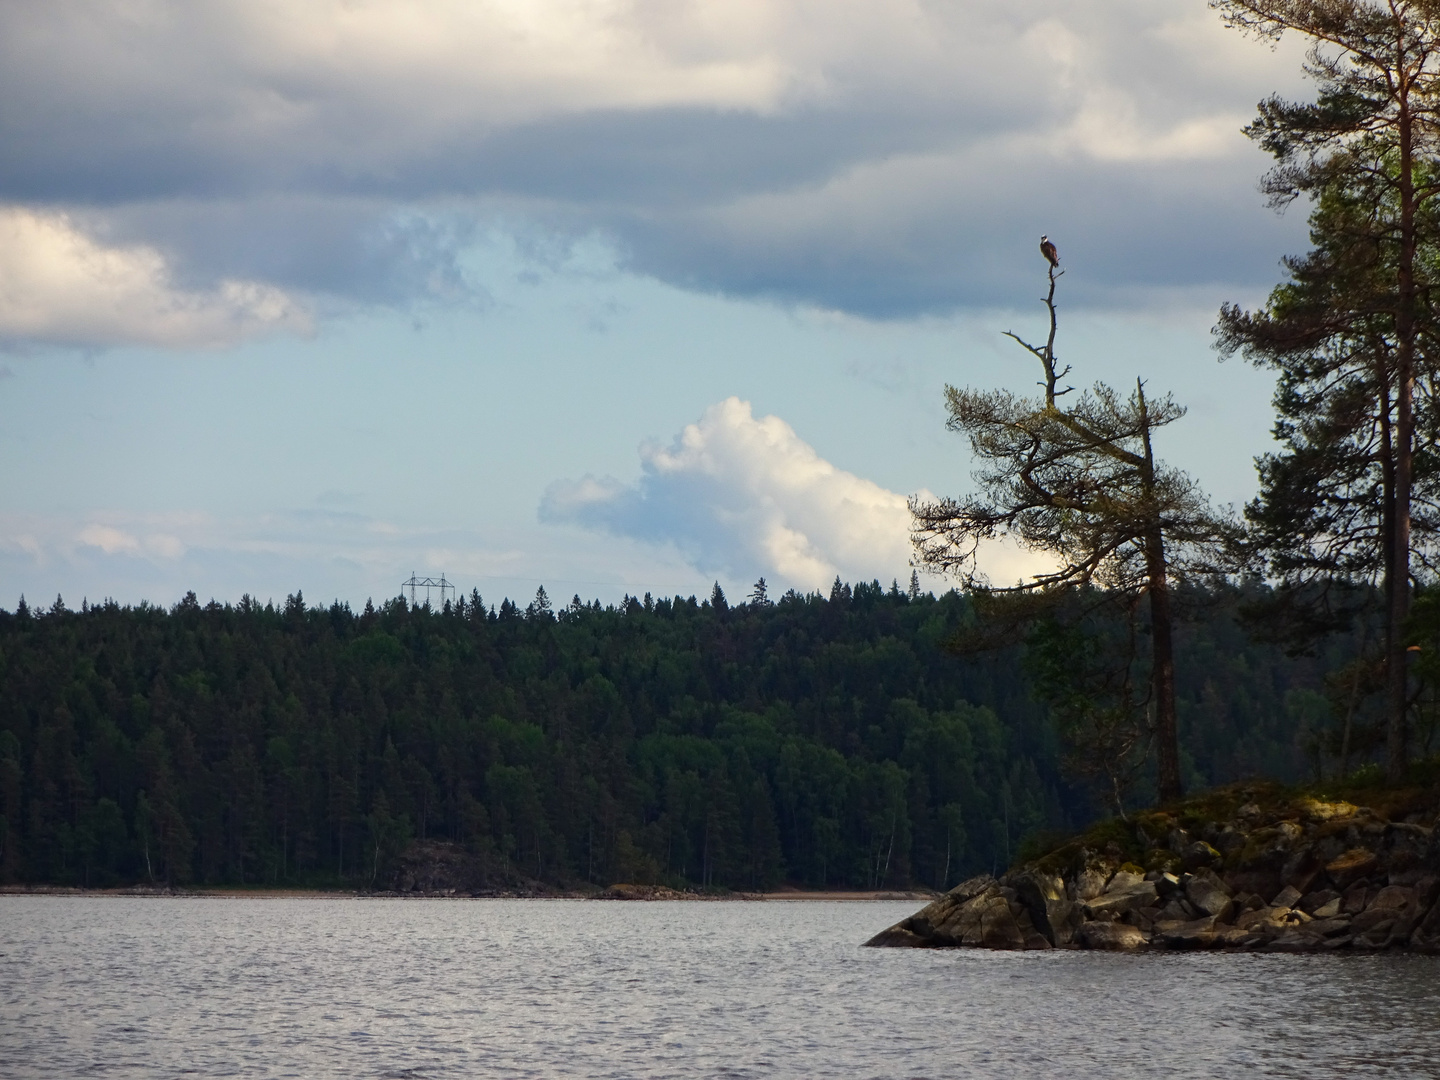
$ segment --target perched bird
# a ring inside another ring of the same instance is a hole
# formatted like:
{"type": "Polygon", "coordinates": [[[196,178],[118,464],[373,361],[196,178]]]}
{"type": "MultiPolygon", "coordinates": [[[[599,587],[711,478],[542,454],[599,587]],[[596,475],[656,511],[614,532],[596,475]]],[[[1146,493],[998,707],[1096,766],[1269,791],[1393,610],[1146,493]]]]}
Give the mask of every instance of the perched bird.
{"type": "Polygon", "coordinates": [[[1049,240],[1047,235],[1042,235],[1040,239],[1040,249],[1043,256],[1045,257],[1052,267],[1058,267],[1059,261],[1057,248],[1055,244],[1049,240]]]}

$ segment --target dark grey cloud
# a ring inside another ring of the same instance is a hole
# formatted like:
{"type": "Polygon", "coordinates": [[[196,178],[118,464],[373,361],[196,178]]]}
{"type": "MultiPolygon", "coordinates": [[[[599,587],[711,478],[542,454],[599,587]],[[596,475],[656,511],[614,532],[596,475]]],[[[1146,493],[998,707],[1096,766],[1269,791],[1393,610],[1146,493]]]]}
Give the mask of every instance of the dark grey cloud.
{"type": "Polygon", "coordinates": [[[1060,245],[1070,303],[1084,306],[1141,305],[1157,286],[1175,290],[1211,285],[1248,289],[1276,280],[1280,255],[1304,243],[1304,210],[1281,216],[1257,210],[1260,199],[1252,180],[1223,165],[1186,163],[1136,166],[1122,171],[1079,160],[1039,169],[1015,159],[994,163],[994,175],[964,177],[916,196],[906,212],[881,216],[868,228],[857,228],[844,199],[827,208],[823,192],[789,199],[799,209],[809,202],[814,216],[803,225],[776,226],[774,212],[729,215],[718,222],[704,215],[634,215],[617,222],[612,230],[626,240],[628,261],[635,270],[698,289],[818,304],[877,318],[903,317],[968,307],[1025,305],[1034,299],[1039,234],[1048,233],[1060,245]],[[783,227],[779,238],[766,233],[783,227]]]}
{"type": "Polygon", "coordinates": [[[256,198],[123,203],[88,214],[111,242],[153,244],[172,258],[179,284],[196,288],[223,277],[263,280],[288,290],[342,297],[361,303],[388,303],[422,299],[483,304],[485,298],[465,276],[459,260],[464,250],[475,243],[480,227],[474,212],[432,207],[424,209],[380,200],[300,194],[256,198]]]}
{"type": "Polygon", "coordinates": [[[64,210],[99,238],[161,250],[177,283],[200,290],[233,278],[362,303],[484,302],[462,272],[462,254],[487,229],[548,230],[557,241],[603,234],[630,269],[688,288],[828,307],[883,318],[1018,302],[1030,285],[1039,231],[1062,242],[1074,304],[1138,304],[1155,291],[1215,284],[1247,289],[1274,278],[1279,255],[1303,245],[1302,221],[1268,217],[1253,186],[1265,163],[1237,133],[1253,102],[1271,89],[1295,89],[1289,60],[1221,32],[1201,1],[1161,6],[1139,0],[1028,0],[1001,7],[976,0],[939,7],[912,0],[855,0],[822,25],[810,0],[777,0],[713,24],[644,3],[604,23],[558,8],[505,45],[506,8],[416,9],[402,4],[300,9],[283,19],[244,3],[54,3],[0,7],[0,201],[64,210]]]}

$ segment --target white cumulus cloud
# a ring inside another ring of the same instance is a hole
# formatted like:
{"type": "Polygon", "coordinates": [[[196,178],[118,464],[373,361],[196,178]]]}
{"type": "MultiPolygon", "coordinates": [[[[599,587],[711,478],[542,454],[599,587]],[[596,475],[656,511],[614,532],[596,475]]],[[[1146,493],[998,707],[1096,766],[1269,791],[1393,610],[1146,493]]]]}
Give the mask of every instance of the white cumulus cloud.
{"type": "Polygon", "coordinates": [[[189,347],[219,346],[274,329],[304,329],[308,324],[303,310],[280,289],[253,281],[225,280],[206,292],[176,287],[164,257],[151,246],[107,246],[86,235],[65,215],[17,207],[0,207],[0,338],[84,346],[131,344],[189,347]]]}
{"type": "Polygon", "coordinates": [[[592,476],[556,483],[547,490],[540,508],[541,519],[553,523],[572,523],[654,543],[675,545],[702,570],[742,576],[759,575],[803,589],[825,588],[837,575],[848,580],[905,577],[910,551],[907,497],[839,468],[824,459],[777,416],[755,417],[750,404],[733,396],[707,409],[699,421],[687,426],[668,447],[651,443],[641,447],[642,475],[637,485],[592,476]]]}

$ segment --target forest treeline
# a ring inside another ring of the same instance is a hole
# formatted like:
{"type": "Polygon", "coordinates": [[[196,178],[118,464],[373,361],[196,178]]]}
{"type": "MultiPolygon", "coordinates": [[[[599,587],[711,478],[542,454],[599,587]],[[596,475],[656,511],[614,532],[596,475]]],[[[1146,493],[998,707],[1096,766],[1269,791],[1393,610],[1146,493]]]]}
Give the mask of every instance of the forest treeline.
{"type": "MultiPolygon", "coordinates": [[[[551,606],[542,589],[528,606],[487,606],[476,593],[437,610],[396,599],[381,605],[309,607],[298,593],[279,605],[199,603],[193,593],[173,607],[105,605],[0,611],[0,867],[5,882],[333,885],[379,887],[411,839],[448,839],[527,877],[562,886],[632,881],[755,890],[785,881],[820,887],[946,886],[973,872],[1006,866],[1027,834],[1083,825],[1102,804],[1066,777],[1063,746],[1028,688],[1021,647],[961,657],[944,646],[974,616],[967,596],[837,583],[831,592],[730,605],[717,585],[713,596],[551,606]]],[[[1234,618],[1240,589],[1203,596],[1202,615],[1181,626],[1180,726],[1189,784],[1202,786],[1253,774],[1284,778],[1305,774],[1328,716],[1322,659],[1297,659],[1247,637],[1234,618]]]]}

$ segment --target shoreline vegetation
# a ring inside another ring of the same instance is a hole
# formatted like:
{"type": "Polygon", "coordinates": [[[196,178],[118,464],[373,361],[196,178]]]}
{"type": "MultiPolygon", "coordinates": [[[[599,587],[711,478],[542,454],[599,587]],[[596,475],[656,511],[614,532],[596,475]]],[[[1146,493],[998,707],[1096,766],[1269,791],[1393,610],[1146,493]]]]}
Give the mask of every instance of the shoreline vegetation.
{"type": "Polygon", "coordinates": [[[1407,951],[1440,954],[1440,758],[1413,768],[1401,784],[1382,783],[1364,774],[1346,781],[1296,788],[1258,780],[1207,791],[1180,802],[1102,822],[1017,864],[997,879],[985,874],[975,876],[865,943],[876,947],[1046,949],[1270,951],[1274,952],[1407,951]]]}

